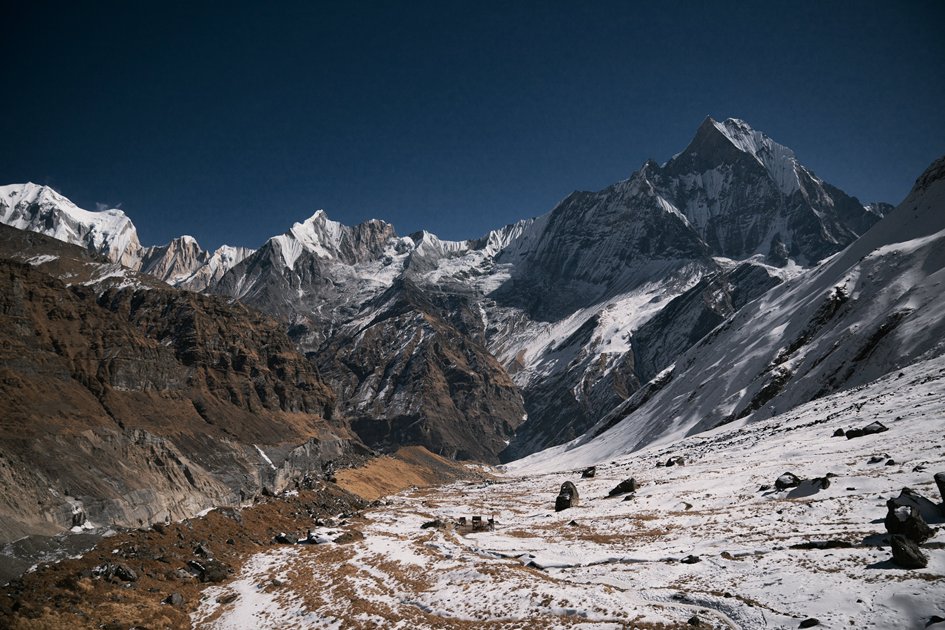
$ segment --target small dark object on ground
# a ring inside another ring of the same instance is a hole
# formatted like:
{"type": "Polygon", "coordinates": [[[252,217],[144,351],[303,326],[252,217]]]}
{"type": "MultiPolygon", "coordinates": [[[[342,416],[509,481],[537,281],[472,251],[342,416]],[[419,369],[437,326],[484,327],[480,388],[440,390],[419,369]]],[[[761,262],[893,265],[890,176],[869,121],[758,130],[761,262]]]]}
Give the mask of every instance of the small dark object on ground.
{"type": "Polygon", "coordinates": [[[611,497],[626,493],[635,492],[638,486],[634,478],[630,478],[621,482],[608,493],[608,496],[611,497]]]}
{"type": "Polygon", "coordinates": [[[689,555],[680,560],[681,563],[688,564],[693,564],[701,562],[701,557],[694,555],[689,555]]]}
{"type": "Polygon", "coordinates": [[[799,486],[802,480],[796,475],[790,472],[786,472],[779,476],[775,482],[776,489],[780,491],[785,489],[799,486]]]}
{"type": "Polygon", "coordinates": [[[807,618],[800,622],[798,628],[809,628],[821,625],[820,622],[817,618],[807,618]]]}
{"type": "Polygon", "coordinates": [[[846,439],[851,439],[884,432],[888,431],[888,427],[877,421],[858,429],[851,429],[845,432],[846,439]]]}
{"type": "Polygon", "coordinates": [[[584,469],[581,474],[582,478],[594,478],[596,474],[596,466],[591,466],[584,469]]]}
{"type": "Polygon", "coordinates": [[[421,529],[430,529],[428,528],[440,529],[443,527],[444,523],[439,519],[436,519],[426,522],[421,525],[421,529]]]}
{"type": "Polygon", "coordinates": [[[915,542],[899,534],[895,534],[891,537],[892,557],[894,563],[904,568],[911,569],[925,568],[928,564],[928,557],[923,553],[915,542]]]}

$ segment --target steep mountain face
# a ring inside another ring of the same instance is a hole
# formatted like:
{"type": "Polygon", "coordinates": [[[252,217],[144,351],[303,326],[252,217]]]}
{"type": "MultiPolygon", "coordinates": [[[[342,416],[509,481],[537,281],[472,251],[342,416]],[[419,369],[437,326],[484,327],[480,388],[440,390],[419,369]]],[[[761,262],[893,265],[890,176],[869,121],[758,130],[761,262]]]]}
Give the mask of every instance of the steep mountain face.
{"type": "Polygon", "coordinates": [[[159,520],[185,518],[214,505],[231,505],[266,488],[278,489],[331,461],[354,457],[358,447],[343,422],[335,416],[336,396],[275,321],[235,303],[174,289],[131,273],[117,280],[92,268],[114,269],[111,263],[84,250],[39,235],[0,226],[0,398],[3,409],[0,433],[0,524],[3,542],[31,533],[52,533],[87,523],[138,526],[159,520]],[[68,285],[62,280],[93,279],[68,285]]]}
{"type": "Polygon", "coordinates": [[[182,236],[163,246],[141,247],[135,226],[121,210],[112,209],[94,213],[80,208],[49,187],[28,184],[0,186],[0,223],[24,230],[40,233],[71,244],[83,247],[127,268],[151,275],[171,285],[195,291],[201,291],[220,279],[225,272],[254,251],[250,249],[224,246],[212,253],[204,251],[191,236],[182,236]]]}
{"type": "MultiPolygon", "coordinates": [[[[360,435],[378,448],[407,440],[453,456],[511,459],[581,435],[725,318],[774,285],[847,246],[889,209],[881,204],[864,205],[827,184],[798,162],[793,152],[735,118],[719,123],[708,117],[686,149],[661,166],[649,161],[628,179],[596,192],[573,192],[546,215],[512,224],[473,241],[450,242],[423,231],[403,238],[389,224],[375,220],[351,227],[329,220],[323,210],[263,244],[257,252],[222,250],[211,256],[188,237],[138,253],[142,270],[174,285],[232,297],[284,320],[291,336],[339,391],[342,412],[354,418],[360,435]]],[[[71,237],[91,248],[79,234],[71,237]]]]}
{"type": "Polygon", "coordinates": [[[945,298],[939,288],[945,275],[945,158],[940,158],[917,181],[910,195],[877,226],[832,259],[787,281],[748,304],[675,359],[675,363],[610,414],[583,438],[535,458],[563,456],[572,464],[602,460],[657,442],[665,442],[730,422],[734,426],[768,417],[837,391],[851,389],[916,362],[940,356],[945,350],[945,298]]]}
{"type": "Polygon", "coordinates": [[[661,167],[651,163],[642,169],[646,178],[653,182],[653,193],[679,211],[716,255],[739,259],[762,253],[772,262],[783,264],[788,257],[804,264],[813,264],[847,246],[882,217],[880,205],[866,206],[824,182],[798,162],[792,151],[734,118],[721,123],[706,118],[688,147],[661,167]]]}

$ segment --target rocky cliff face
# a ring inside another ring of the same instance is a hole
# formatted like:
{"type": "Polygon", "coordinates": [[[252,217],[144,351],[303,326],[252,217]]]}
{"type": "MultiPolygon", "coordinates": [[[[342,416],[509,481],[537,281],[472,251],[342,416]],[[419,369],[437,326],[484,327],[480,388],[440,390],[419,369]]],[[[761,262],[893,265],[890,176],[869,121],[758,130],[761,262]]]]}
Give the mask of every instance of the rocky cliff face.
{"type": "Polygon", "coordinates": [[[54,240],[4,227],[0,232],[0,398],[3,408],[0,430],[0,528],[6,541],[29,533],[51,533],[88,522],[137,526],[158,520],[183,518],[213,505],[233,504],[266,488],[279,488],[330,461],[352,457],[352,440],[344,424],[334,418],[336,396],[274,321],[242,306],[157,285],[67,284],[43,270],[54,271],[68,280],[94,265],[108,268],[108,262],[54,240]]]}

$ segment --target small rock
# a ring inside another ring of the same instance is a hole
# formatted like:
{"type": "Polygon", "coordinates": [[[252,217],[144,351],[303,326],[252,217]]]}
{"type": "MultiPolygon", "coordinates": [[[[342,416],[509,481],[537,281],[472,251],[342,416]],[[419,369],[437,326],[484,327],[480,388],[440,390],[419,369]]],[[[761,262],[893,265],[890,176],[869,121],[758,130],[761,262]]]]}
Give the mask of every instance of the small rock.
{"type": "Polygon", "coordinates": [[[786,472],[777,478],[775,485],[776,489],[780,491],[785,489],[799,486],[802,480],[796,475],[790,472],[786,472]]]}
{"type": "Polygon", "coordinates": [[[582,478],[594,478],[596,474],[596,466],[591,466],[584,469],[581,474],[582,478]]]}
{"type": "Polygon", "coordinates": [[[687,621],[688,625],[696,627],[698,627],[702,626],[702,622],[700,618],[696,615],[694,615],[687,621]]]}
{"type": "Polygon", "coordinates": [[[945,617],[937,615],[932,615],[927,622],[926,627],[930,626],[934,624],[945,622],[945,617]]]}
{"type": "Polygon", "coordinates": [[[694,555],[689,555],[680,560],[681,563],[688,564],[693,564],[701,562],[701,557],[694,555]]]}
{"type": "Polygon", "coordinates": [[[875,464],[883,462],[884,460],[888,458],[888,455],[885,454],[881,455],[875,455],[870,458],[867,463],[870,464],[875,464]]]}
{"type": "Polygon", "coordinates": [[[176,592],[169,595],[164,599],[162,603],[178,607],[184,604],[184,600],[183,596],[179,593],[176,592]]]}
{"type": "Polygon", "coordinates": [[[237,592],[230,592],[225,594],[218,597],[216,601],[221,604],[227,604],[231,603],[237,599],[238,599],[239,595],[237,592]]]}
{"type": "Polygon", "coordinates": [[[573,520],[571,520],[568,524],[568,526],[578,526],[578,525],[577,521],[573,520]]]}
{"type": "Polygon", "coordinates": [[[807,618],[800,622],[798,628],[809,628],[821,625],[820,622],[817,618],[807,618]]]}
{"type": "Polygon", "coordinates": [[[135,571],[125,564],[119,563],[113,567],[113,575],[121,580],[128,582],[136,581],[138,577],[135,571]]]}
{"type": "Polygon", "coordinates": [[[161,522],[156,522],[152,524],[152,529],[157,533],[163,535],[166,531],[166,527],[165,523],[161,522]]]}
{"type": "Polygon", "coordinates": [[[832,437],[844,437],[846,432],[842,429],[838,428],[832,435],[832,437]]]}
{"type": "Polygon", "coordinates": [[[209,557],[212,555],[208,548],[206,547],[204,543],[198,543],[196,547],[193,549],[193,553],[198,556],[209,557]]]}
{"type": "Polygon", "coordinates": [[[771,486],[767,484],[764,484],[759,487],[759,492],[763,492],[767,491],[771,489],[771,486]]]}
{"type": "Polygon", "coordinates": [[[899,496],[887,501],[887,514],[884,519],[884,524],[889,534],[900,534],[918,543],[928,540],[934,533],[923,517],[923,512],[934,515],[935,505],[908,487],[903,488],[899,496]]]}
{"type": "Polygon", "coordinates": [[[286,582],[278,578],[274,578],[270,581],[272,585],[278,587],[282,587],[286,585],[286,582]]]}
{"type": "Polygon", "coordinates": [[[293,544],[297,541],[291,540],[283,531],[274,537],[274,542],[278,544],[293,544]]]}
{"type": "Polygon", "coordinates": [[[677,465],[681,466],[685,465],[685,459],[681,456],[673,456],[668,459],[665,464],[667,467],[677,465]]]}
{"type": "Polygon", "coordinates": [[[853,429],[846,431],[845,436],[849,439],[857,438],[863,436],[880,433],[888,431],[888,427],[877,421],[858,429],[853,429]]]}
{"type": "Polygon", "coordinates": [[[889,458],[885,463],[885,466],[893,466],[897,465],[897,462],[893,459],[889,458]]]}
{"type": "Polygon", "coordinates": [[[421,529],[430,529],[428,528],[440,529],[443,527],[444,523],[439,519],[434,519],[434,520],[426,522],[421,525],[421,529]]]}
{"type": "Polygon", "coordinates": [[[579,495],[576,487],[571,481],[567,481],[562,484],[555,503],[555,511],[557,512],[579,505],[579,495]]]}
{"type": "Polygon", "coordinates": [[[634,478],[630,478],[621,482],[608,493],[608,496],[611,497],[626,493],[635,492],[638,486],[634,478]]]}
{"type": "Polygon", "coordinates": [[[623,498],[622,501],[626,502],[635,499],[635,495],[634,493],[630,493],[623,498]]]}
{"type": "Polygon", "coordinates": [[[891,538],[892,558],[895,563],[904,568],[913,569],[917,569],[926,567],[928,563],[928,557],[924,555],[916,543],[902,535],[898,534],[894,534],[891,538]]]}

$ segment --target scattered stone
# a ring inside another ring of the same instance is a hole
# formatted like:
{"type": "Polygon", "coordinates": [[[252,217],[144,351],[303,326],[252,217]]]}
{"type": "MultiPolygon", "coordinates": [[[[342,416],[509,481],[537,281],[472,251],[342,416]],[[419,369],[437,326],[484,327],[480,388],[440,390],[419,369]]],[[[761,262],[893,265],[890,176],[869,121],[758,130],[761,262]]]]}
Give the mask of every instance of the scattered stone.
{"type": "Polygon", "coordinates": [[[701,557],[694,555],[689,555],[680,560],[681,563],[688,564],[693,564],[701,562],[701,557]]]}
{"type": "Polygon", "coordinates": [[[945,617],[937,615],[932,615],[927,622],[926,627],[930,626],[934,624],[945,622],[945,617]]]}
{"type": "Polygon", "coordinates": [[[555,511],[557,512],[579,505],[579,495],[576,487],[571,481],[567,481],[562,484],[555,503],[555,511]]]}
{"type": "Polygon", "coordinates": [[[885,466],[893,466],[897,465],[897,463],[894,459],[890,458],[885,462],[885,466]]]}
{"type": "Polygon", "coordinates": [[[833,433],[832,437],[844,437],[846,432],[842,429],[838,429],[833,433]]]}
{"type": "Polygon", "coordinates": [[[578,526],[578,525],[577,521],[573,520],[571,520],[568,524],[568,526],[578,526]]]}
{"type": "Polygon", "coordinates": [[[786,472],[777,478],[775,485],[776,489],[780,491],[790,488],[796,487],[800,485],[801,479],[796,475],[790,472],[786,472]]]}
{"type": "Polygon", "coordinates": [[[909,488],[903,488],[899,496],[887,501],[887,514],[883,523],[890,534],[901,534],[918,543],[923,542],[931,537],[934,533],[923,517],[924,515],[935,516],[937,509],[933,503],[916,492],[909,488]]]}
{"type": "Polygon", "coordinates": [[[119,563],[113,566],[112,574],[120,580],[128,582],[135,582],[138,578],[136,572],[131,569],[127,564],[119,563]]]}
{"type": "Polygon", "coordinates": [[[335,544],[349,544],[363,539],[364,537],[363,533],[357,530],[351,530],[345,532],[339,536],[334,540],[335,544]]]}
{"type": "Polygon", "coordinates": [[[702,626],[702,622],[700,618],[696,615],[694,615],[687,621],[688,625],[696,627],[698,627],[702,626]]]}
{"type": "Polygon", "coordinates": [[[877,421],[876,421],[858,429],[851,429],[845,432],[846,439],[851,439],[863,436],[880,433],[888,431],[888,427],[877,421]]]}
{"type": "Polygon", "coordinates": [[[177,607],[183,606],[184,600],[183,596],[179,593],[175,592],[167,596],[162,602],[162,603],[177,607]]]}
{"type": "Polygon", "coordinates": [[[225,594],[218,597],[216,601],[221,604],[229,604],[238,599],[239,595],[237,592],[230,592],[225,594]]]}
{"type": "Polygon", "coordinates": [[[426,522],[421,525],[421,529],[430,529],[428,528],[441,529],[444,524],[439,518],[426,522]]]}
{"type": "Polygon", "coordinates": [[[685,459],[681,456],[673,456],[667,460],[665,465],[668,467],[676,465],[682,466],[685,465],[685,459]]]}
{"type": "Polygon", "coordinates": [[[873,456],[868,460],[867,464],[875,464],[880,463],[884,461],[884,459],[888,458],[889,455],[883,454],[881,455],[877,455],[873,456]]]}
{"type": "Polygon", "coordinates": [[[638,486],[634,478],[630,478],[621,482],[608,493],[609,498],[621,494],[635,492],[638,486]]]}
{"type": "Polygon", "coordinates": [[[623,498],[622,501],[630,501],[636,498],[634,493],[630,493],[623,498]]]}
{"type": "Polygon", "coordinates": [[[894,499],[890,499],[887,503],[888,512],[884,520],[885,528],[892,534],[900,534],[916,542],[923,542],[932,536],[933,532],[915,507],[910,505],[897,505],[894,499]]]}
{"type": "Polygon", "coordinates": [[[198,543],[196,547],[193,549],[193,553],[198,556],[209,557],[212,555],[208,548],[206,547],[204,543],[198,543]]]}
{"type": "Polygon", "coordinates": [[[893,558],[892,558],[895,563],[904,568],[913,569],[923,568],[927,566],[928,562],[928,557],[923,554],[916,543],[902,535],[898,534],[894,534],[891,538],[891,543],[893,558]]]}
{"type": "Polygon", "coordinates": [[[759,487],[759,492],[763,492],[767,491],[771,489],[771,486],[767,484],[764,484],[759,487]]]}
{"type": "Polygon", "coordinates": [[[596,474],[596,466],[591,466],[584,469],[581,474],[582,478],[594,478],[596,474]]]}
{"type": "Polygon", "coordinates": [[[821,625],[820,622],[817,618],[807,618],[800,622],[798,628],[809,628],[821,625]]]}
{"type": "Polygon", "coordinates": [[[273,539],[275,543],[280,544],[293,544],[296,542],[288,537],[286,533],[282,532],[276,535],[273,539]]]}
{"type": "Polygon", "coordinates": [[[167,528],[164,522],[156,522],[152,524],[152,529],[157,533],[163,535],[166,531],[167,528]]]}

